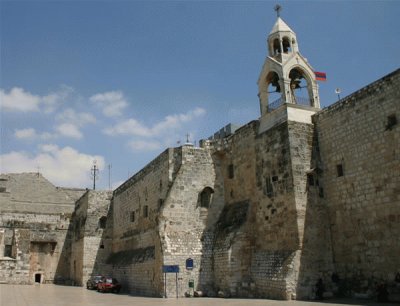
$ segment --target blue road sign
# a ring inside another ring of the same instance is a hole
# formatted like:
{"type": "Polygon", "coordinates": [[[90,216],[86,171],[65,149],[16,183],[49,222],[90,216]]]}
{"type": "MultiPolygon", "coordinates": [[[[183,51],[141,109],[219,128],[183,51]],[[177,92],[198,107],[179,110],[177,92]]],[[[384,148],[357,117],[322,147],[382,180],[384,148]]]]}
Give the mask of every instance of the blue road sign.
{"type": "Polygon", "coordinates": [[[179,265],[163,265],[163,273],[179,273],[179,265]]]}

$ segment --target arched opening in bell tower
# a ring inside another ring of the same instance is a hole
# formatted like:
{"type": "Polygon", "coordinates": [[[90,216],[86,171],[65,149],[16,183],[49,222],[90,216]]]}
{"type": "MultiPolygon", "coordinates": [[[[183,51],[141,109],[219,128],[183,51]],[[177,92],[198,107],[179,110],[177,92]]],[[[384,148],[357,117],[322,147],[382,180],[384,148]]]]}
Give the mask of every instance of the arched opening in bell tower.
{"type": "Polygon", "coordinates": [[[268,106],[268,110],[272,110],[278,107],[281,103],[281,87],[279,75],[276,72],[272,71],[267,75],[266,81],[268,97],[267,95],[268,106]]]}
{"type": "Polygon", "coordinates": [[[282,41],[283,49],[283,53],[288,53],[292,52],[292,50],[290,40],[287,36],[283,37],[282,41]]]}
{"type": "Polygon", "coordinates": [[[275,56],[281,53],[282,51],[281,52],[280,40],[277,38],[273,40],[273,56],[275,56]]]}
{"type": "Polygon", "coordinates": [[[296,67],[291,70],[289,74],[290,84],[290,91],[291,103],[309,106],[313,106],[312,94],[311,81],[310,77],[300,68],[296,67]]]}

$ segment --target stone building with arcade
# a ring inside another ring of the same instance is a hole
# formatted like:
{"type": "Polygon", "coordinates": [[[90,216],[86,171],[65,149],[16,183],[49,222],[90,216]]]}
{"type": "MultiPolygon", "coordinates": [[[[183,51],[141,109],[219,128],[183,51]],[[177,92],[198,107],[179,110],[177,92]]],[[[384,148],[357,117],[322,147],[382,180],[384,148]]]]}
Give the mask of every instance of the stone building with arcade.
{"type": "Polygon", "coordinates": [[[10,221],[20,218],[21,208],[17,204],[13,194],[21,191],[8,186],[15,175],[3,174],[1,194],[0,249],[11,256],[0,258],[0,280],[30,283],[36,281],[35,275],[43,272],[45,281],[84,285],[90,275],[105,274],[115,276],[129,293],[148,296],[182,296],[195,293],[210,296],[252,297],[282,299],[312,299],[315,283],[322,278],[328,291],[334,294],[343,294],[349,291],[368,294],[377,282],[387,282],[391,294],[396,295],[395,276],[400,270],[400,174],[400,90],[400,70],[395,71],[324,109],[321,109],[314,69],[302,55],[295,32],[278,16],[267,40],[268,52],[258,80],[260,117],[237,129],[229,125],[208,139],[202,140],[199,147],[188,144],[174,148],[169,148],[112,192],[84,190],[51,189],[64,195],[63,201],[52,199],[55,207],[66,207],[52,214],[31,212],[24,222],[10,221]],[[51,261],[54,268],[35,266],[34,255],[38,253],[51,261]],[[24,278],[15,277],[17,270],[11,268],[12,264],[25,268],[24,278]],[[179,267],[179,273],[164,273],[166,267],[179,267]]]}

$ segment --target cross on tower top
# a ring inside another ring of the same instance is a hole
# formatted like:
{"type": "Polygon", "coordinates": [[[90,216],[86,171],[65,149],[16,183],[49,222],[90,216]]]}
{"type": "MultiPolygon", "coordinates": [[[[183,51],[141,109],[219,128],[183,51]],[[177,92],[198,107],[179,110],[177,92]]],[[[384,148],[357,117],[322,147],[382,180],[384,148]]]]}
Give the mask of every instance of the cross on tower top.
{"type": "Polygon", "coordinates": [[[282,9],[282,8],[278,3],[274,8],[274,9],[276,12],[277,13],[277,17],[280,17],[280,13],[282,9]]]}

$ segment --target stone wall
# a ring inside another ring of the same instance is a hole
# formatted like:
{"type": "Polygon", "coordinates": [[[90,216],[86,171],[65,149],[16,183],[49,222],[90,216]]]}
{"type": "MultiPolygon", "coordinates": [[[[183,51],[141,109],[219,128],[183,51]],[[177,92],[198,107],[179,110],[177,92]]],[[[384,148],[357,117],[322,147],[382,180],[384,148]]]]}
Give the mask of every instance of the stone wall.
{"type": "MultiPolygon", "coordinates": [[[[160,221],[159,228],[162,247],[164,265],[180,265],[180,272],[178,282],[178,295],[193,294],[193,290],[204,291],[214,287],[214,283],[212,265],[213,231],[224,204],[224,191],[220,172],[216,169],[218,160],[213,159],[208,148],[198,148],[188,145],[178,148],[181,152],[181,165],[173,181],[164,205],[160,213],[160,221]],[[186,269],[186,259],[192,259],[194,264],[193,269],[186,269]],[[189,282],[194,282],[194,288],[189,288],[189,282]]],[[[166,274],[166,296],[176,296],[176,280],[174,275],[166,274]]]]}
{"type": "Polygon", "coordinates": [[[372,287],[374,281],[393,281],[395,273],[399,271],[400,240],[396,238],[400,236],[400,158],[400,122],[400,69],[358,91],[314,116],[314,120],[317,128],[321,163],[323,167],[323,184],[324,204],[329,208],[329,223],[332,233],[332,244],[334,264],[339,277],[351,283],[354,291],[364,291],[372,287]]]}
{"type": "Polygon", "coordinates": [[[314,130],[311,121],[311,116],[316,110],[306,112],[309,118],[305,119],[305,110],[285,104],[276,112],[288,114],[285,121],[281,116],[277,119],[273,111],[260,121],[253,121],[236,131],[234,135],[214,144],[215,151],[214,155],[219,158],[225,193],[225,208],[215,234],[214,257],[215,287],[225,295],[287,299],[308,297],[313,286],[320,276],[332,272],[329,228],[321,217],[326,217],[327,213],[320,200],[318,188],[310,189],[307,183],[309,174],[315,171],[312,159],[314,130]],[[297,111],[302,112],[299,121],[294,121],[297,111]],[[242,204],[241,213],[236,216],[234,212],[242,204]]]}
{"type": "Polygon", "coordinates": [[[105,264],[107,258],[111,252],[111,235],[107,235],[106,230],[111,228],[107,226],[109,216],[110,203],[112,195],[112,191],[104,191],[88,190],[76,203],[74,215],[71,224],[72,239],[71,254],[71,277],[75,284],[82,286],[86,285],[87,280],[92,276],[101,274],[102,270],[100,267],[105,264]]]}
{"type": "Polygon", "coordinates": [[[74,207],[73,195],[82,194],[83,190],[79,189],[66,191],[53,185],[40,174],[36,173],[24,173],[20,174],[1,174],[1,182],[3,187],[0,191],[0,228],[6,237],[1,241],[0,272],[0,281],[18,284],[30,284],[36,282],[44,283],[57,281],[59,268],[63,266],[65,272],[63,252],[70,220],[74,207]],[[6,246],[11,248],[11,257],[3,257],[6,246]]]}
{"type": "Polygon", "coordinates": [[[163,290],[162,271],[162,257],[158,227],[160,209],[164,206],[164,202],[167,197],[176,170],[180,164],[180,152],[174,149],[167,149],[154,160],[114,191],[113,208],[113,231],[112,254],[108,262],[112,265],[112,273],[122,283],[123,287],[136,294],[144,295],[161,296],[163,290]],[[153,248],[152,254],[141,252],[149,248],[153,248]],[[129,253],[144,255],[138,258],[129,253]],[[127,271],[133,272],[127,274],[127,271]]]}

